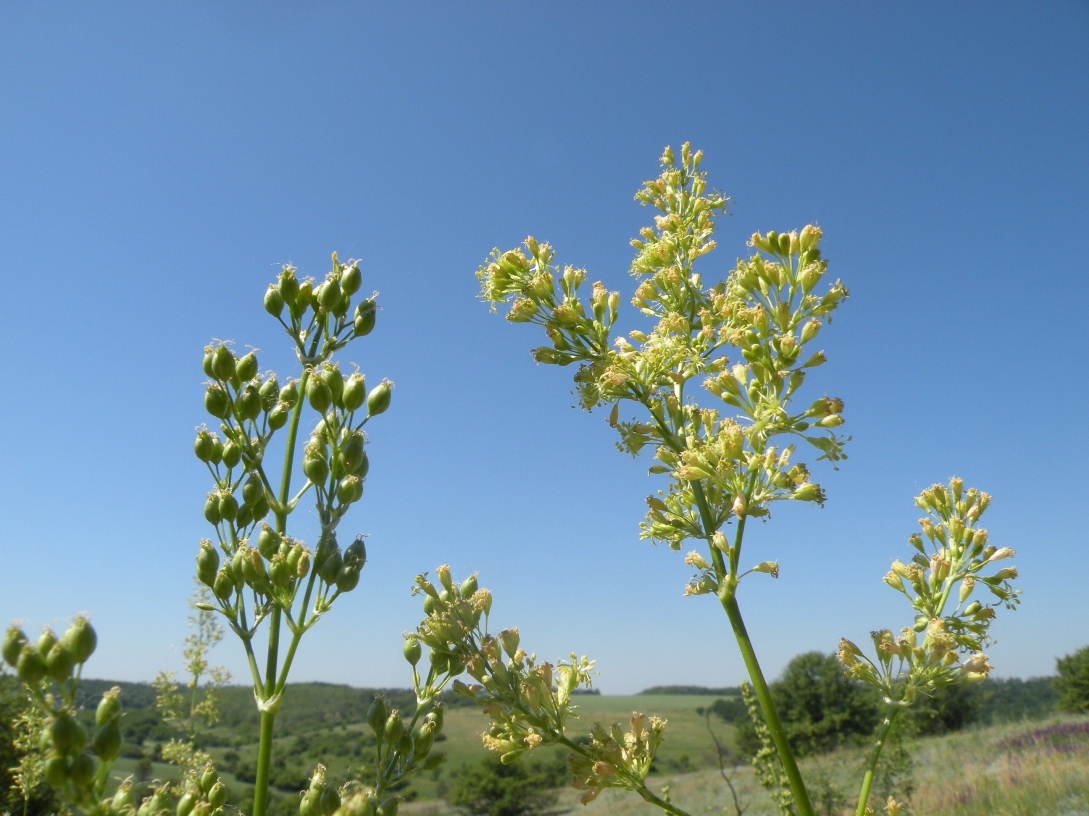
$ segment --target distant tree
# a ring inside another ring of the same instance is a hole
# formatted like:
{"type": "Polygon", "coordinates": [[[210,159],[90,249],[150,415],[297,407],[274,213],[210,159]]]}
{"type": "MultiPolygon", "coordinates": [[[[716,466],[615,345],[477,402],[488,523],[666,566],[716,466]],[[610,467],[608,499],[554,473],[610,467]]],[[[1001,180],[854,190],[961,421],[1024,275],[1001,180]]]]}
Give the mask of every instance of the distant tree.
{"type": "Polygon", "coordinates": [[[981,684],[958,684],[938,689],[932,695],[918,698],[913,706],[908,709],[912,731],[918,735],[939,735],[959,730],[978,720],[985,697],[981,684]]]}
{"type": "MultiPolygon", "coordinates": [[[[835,655],[811,652],[798,655],[787,665],[779,679],[770,685],[771,693],[792,749],[800,756],[825,752],[873,733],[878,719],[878,701],[872,689],[846,678],[835,655]]],[[[752,755],[761,747],[751,720],[737,719],[738,748],[746,755],[752,755]]]]}
{"type": "Polygon", "coordinates": [[[448,802],[470,816],[549,816],[564,811],[555,807],[558,794],[555,789],[566,781],[565,766],[560,758],[548,763],[530,763],[520,761],[505,765],[497,757],[490,756],[457,772],[449,791],[448,802]]]}
{"type": "Polygon", "coordinates": [[[1081,713],[1089,712],[1089,645],[1070,655],[1057,659],[1058,676],[1053,682],[1059,695],[1058,706],[1060,710],[1081,713]]]}

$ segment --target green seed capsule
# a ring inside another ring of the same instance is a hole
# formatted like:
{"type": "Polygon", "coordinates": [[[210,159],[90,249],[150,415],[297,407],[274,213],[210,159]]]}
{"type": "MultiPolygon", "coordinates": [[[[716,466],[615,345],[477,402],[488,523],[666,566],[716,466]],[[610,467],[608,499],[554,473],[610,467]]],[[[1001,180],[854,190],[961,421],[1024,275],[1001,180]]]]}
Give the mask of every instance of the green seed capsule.
{"type": "Polygon", "coordinates": [[[351,592],[359,584],[359,570],[356,566],[345,565],[338,571],[335,581],[338,590],[343,593],[351,592]]]}
{"type": "Polygon", "coordinates": [[[284,558],[278,554],[271,559],[268,571],[270,582],[277,588],[286,588],[294,576],[292,571],[284,558]]]}
{"type": "Polygon", "coordinates": [[[294,406],[298,399],[298,380],[290,380],[287,384],[282,387],[279,394],[280,401],[289,407],[294,406]]]}
{"type": "Polygon", "coordinates": [[[58,638],[52,630],[46,629],[39,638],[35,647],[38,654],[45,660],[53,647],[58,642],[58,638]]]}
{"type": "Polygon", "coordinates": [[[314,288],[312,280],[305,280],[300,284],[295,306],[302,311],[313,306],[314,288]]]}
{"type": "Polygon", "coordinates": [[[118,698],[120,693],[120,687],[114,687],[103,694],[102,698],[96,710],[96,714],[95,721],[97,726],[102,726],[114,719],[121,713],[121,704],[118,698]]]}
{"type": "Polygon", "coordinates": [[[223,464],[233,468],[242,458],[242,449],[233,442],[229,442],[223,446],[223,464]]]}
{"type": "Polygon", "coordinates": [[[215,378],[221,381],[227,381],[235,376],[236,368],[236,361],[234,353],[225,345],[221,345],[214,349],[211,366],[213,374],[215,378]]]}
{"type": "Polygon", "coordinates": [[[277,379],[274,374],[270,374],[268,378],[259,384],[259,392],[262,398],[263,404],[266,410],[270,410],[277,403],[280,386],[277,379]]]}
{"type": "Polygon", "coordinates": [[[320,795],[318,802],[318,808],[322,816],[332,816],[341,805],[341,800],[339,795],[335,788],[331,786],[326,786],[320,795]]]}
{"type": "Polygon", "coordinates": [[[393,709],[387,719],[384,728],[384,737],[389,744],[396,744],[399,740],[403,733],[403,725],[397,709],[393,709]]]}
{"type": "Polygon", "coordinates": [[[61,641],[69,651],[77,664],[83,664],[88,660],[95,650],[97,645],[97,635],[87,619],[83,617],[77,617],[66,631],[61,641]]]}
{"type": "Polygon", "coordinates": [[[217,781],[208,792],[208,802],[212,808],[217,808],[222,807],[226,799],[226,785],[221,781],[217,781]]]}
{"type": "Polygon", "coordinates": [[[331,395],[332,403],[338,407],[343,407],[343,400],[344,380],[337,365],[327,363],[322,366],[320,373],[320,378],[329,388],[331,395]]]}
{"type": "Polygon", "coordinates": [[[252,380],[256,377],[258,369],[258,360],[254,352],[251,351],[238,360],[236,367],[236,376],[243,382],[248,382],[252,380]]]}
{"type": "Polygon", "coordinates": [[[189,793],[185,793],[180,797],[175,810],[175,816],[190,816],[198,800],[196,795],[189,793]]]}
{"type": "Polygon", "coordinates": [[[244,419],[254,420],[258,417],[263,409],[263,402],[258,387],[252,383],[248,383],[244,388],[236,400],[236,409],[239,415],[244,419]]]}
{"type": "Polygon", "coordinates": [[[224,568],[217,573],[212,589],[216,598],[225,603],[229,603],[233,596],[235,589],[235,582],[232,575],[224,568]]]}
{"type": "Polygon", "coordinates": [[[282,541],[281,536],[267,524],[264,524],[258,534],[257,539],[257,548],[261,555],[267,559],[271,559],[277,552],[282,541]]]}
{"type": "Polygon", "coordinates": [[[74,758],[69,769],[69,777],[71,781],[76,787],[83,788],[87,787],[93,780],[97,767],[97,763],[94,757],[88,753],[82,753],[74,758]]]}
{"type": "Polygon", "coordinates": [[[75,663],[71,655],[61,642],[53,646],[45,660],[48,676],[60,683],[68,680],[71,676],[75,663]]]}
{"type": "Polygon", "coordinates": [[[304,457],[302,468],[304,473],[313,484],[323,484],[328,476],[329,472],[329,467],[327,462],[318,456],[304,457]]]}
{"type": "Polygon", "coordinates": [[[342,293],[340,286],[336,280],[325,280],[318,293],[318,297],[321,308],[329,312],[333,311],[335,307],[340,303],[342,293]]]}
{"type": "Polygon", "coordinates": [[[362,480],[365,480],[369,472],[369,458],[365,451],[361,457],[359,463],[353,474],[362,480]]]}
{"type": "Polygon", "coordinates": [[[389,709],[384,698],[376,694],[374,700],[369,708],[367,716],[367,722],[375,733],[380,740],[384,735],[385,722],[389,715],[389,709]]]}
{"type": "Polygon", "coordinates": [[[354,326],[354,332],[357,337],[365,336],[373,330],[376,318],[376,304],[373,298],[368,298],[361,302],[357,307],[355,311],[354,326]]]}
{"type": "Polygon", "coordinates": [[[197,567],[197,576],[201,583],[210,588],[214,586],[220,561],[218,553],[209,541],[203,541],[196,559],[197,567]]]}
{"type": "Polygon", "coordinates": [[[446,757],[446,752],[442,751],[430,754],[421,767],[426,771],[434,770],[436,768],[443,762],[446,757]]]}
{"type": "Polygon", "coordinates": [[[76,754],[83,750],[87,742],[87,737],[85,732],[73,715],[66,710],[62,710],[55,715],[49,729],[54,748],[59,754],[71,756],[76,754]]]}
{"type": "Polygon", "coordinates": [[[467,578],[460,586],[459,591],[463,598],[470,598],[477,590],[478,586],[476,576],[474,575],[467,578]]]}
{"type": "Polygon", "coordinates": [[[345,550],[343,558],[344,563],[361,569],[366,564],[366,551],[364,539],[360,536],[355,539],[351,545],[345,550]]]}
{"type": "Polygon", "coordinates": [[[340,451],[343,463],[346,469],[350,472],[354,472],[358,467],[362,458],[364,457],[364,435],[360,432],[355,432],[341,444],[340,451]]]}
{"type": "Polygon", "coordinates": [[[208,430],[203,429],[198,432],[194,445],[194,451],[198,459],[203,462],[210,462],[215,452],[215,444],[213,436],[208,430]]]}
{"type": "Polygon", "coordinates": [[[307,387],[307,398],[312,408],[320,414],[324,414],[328,409],[332,401],[332,393],[328,385],[319,377],[312,377],[309,381],[307,387]]]}
{"type": "Polygon", "coordinates": [[[304,577],[308,574],[310,566],[310,554],[307,550],[303,549],[301,553],[300,557],[296,566],[296,574],[300,577],[304,577]]]}
{"type": "Polygon", "coordinates": [[[239,506],[234,522],[237,529],[243,529],[249,526],[253,521],[253,507],[244,503],[239,506]]]}
{"type": "Polygon", "coordinates": [[[336,496],[339,502],[343,505],[351,504],[359,499],[362,494],[362,482],[358,477],[352,476],[347,476],[337,485],[336,496]]]}
{"type": "Polygon", "coordinates": [[[43,768],[43,775],[47,783],[54,788],[63,788],[68,779],[68,763],[65,757],[54,754],[48,757],[45,762],[43,768]]]}
{"type": "Polygon", "coordinates": [[[284,267],[280,275],[278,281],[278,288],[285,302],[289,304],[295,302],[300,289],[300,285],[294,273],[294,270],[289,267],[284,267]]]}
{"type": "Polygon", "coordinates": [[[214,349],[211,347],[206,347],[203,357],[202,368],[206,376],[213,378],[214,376],[212,365],[214,354],[214,349]]]}
{"type": "Polygon", "coordinates": [[[429,661],[436,671],[440,674],[445,673],[449,665],[449,660],[447,655],[433,649],[429,654],[429,661]]]}
{"type": "Polygon", "coordinates": [[[335,549],[327,556],[318,573],[319,577],[328,585],[332,585],[336,583],[339,574],[343,566],[343,560],[339,549],[335,549]]]}
{"type": "Polygon", "coordinates": [[[285,425],[289,415],[290,407],[286,403],[280,402],[273,407],[269,413],[268,420],[269,426],[273,431],[278,430],[285,425]]]}
{"type": "Polygon", "coordinates": [[[300,801],[299,808],[299,816],[322,816],[320,809],[315,801],[316,799],[320,799],[320,792],[314,795],[309,789],[300,801]]]}
{"type": "Polygon", "coordinates": [[[217,525],[222,521],[222,517],[219,511],[218,500],[218,494],[214,492],[208,495],[204,507],[204,515],[207,521],[213,525],[217,525]]]}
{"type": "Polygon", "coordinates": [[[92,740],[92,747],[99,758],[107,762],[114,760],[118,755],[121,745],[121,736],[119,728],[116,722],[111,721],[97,730],[92,740]]]}
{"type": "Polygon", "coordinates": [[[284,305],[284,299],[277,287],[273,284],[268,287],[263,300],[265,310],[271,315],[275,317],[279,317],[283,311],[284,305]]]}
{"type": "Polygon", "coordinates": [[[15,668],[18,662],[22,649],[28,642],[26,637],[22,630],[12,625],[7,631],[3,642],[2,651],[2,656],[4,660],[10,667],[15,668]]]}
{"type": "Polygon", "coordinates": [[[434,743],[435,727],[434,723],[425,723],[416,732],[413,737],[413,748],[417,757],[423,757],[429,752],[434,743]]]}
{"type": "Polygon", "coordinates": [[[226,392],[219,384],[212,384],[207,387],[204,399],[204,405],[208,413],[217,418],[224,419],[228,417],[230,413],[230,401],[226,392]]]}
{"type": "Polygon", "coordinates": [[[426,615],[431,615],[434,610],[435,604],[435,598],[430,595],[425,595],[423,602],[423,609],[426,615]]]}
{"type": "Polygon", "coordinates": [[[406,660],[413,666],[417,665],[422,655],[422,648],[418,640],[414,637],[408,637],[405,641],[403,651],[406,660]]]}
{"type": "Polygon", "coordinates": [[[358,291],[361,284],[361,272],[357,264],[353,264],[344,270],[340,280],[340,287],[345,294],[351,295],[358,291]]]}
{"type": "Polygon", "coordinates": [[[390,404],[391,399],[392,383],[386,379],[376,387],[368,394],[367,401],[367,410],[369,416],[376,416],[386,411],[390,404]]]}
{"type": "Polygon", "coordinates": [[[376,811],[376,816],[397,816],[398,810],[398,800],[396,796],[391,796],[382,802],[378,807],[376,811]]]}
{"type": "Polygon", "coordinates": [[[224,491],[219,494],[218,503],[219,512],[222,518],[228,521],[236,519],[238,512],[238,503],[232,493],[224,491]]]}
{"type": "Polygon", "coordinates": [[[354,411],[360,408],[363,404],[366,396],[365,383],[365,378],[359,372],[355,372],[345,380],[342,397],[343,407],[349,411],[354,411]]]}
{"type": "Polygon", "coordinates": [[[244,483],[242,490],[243,500],[248,504],[252,504],[260,498],[264,496],[264,488],[261,482],[260,477],[254,474],[244,483]]]}

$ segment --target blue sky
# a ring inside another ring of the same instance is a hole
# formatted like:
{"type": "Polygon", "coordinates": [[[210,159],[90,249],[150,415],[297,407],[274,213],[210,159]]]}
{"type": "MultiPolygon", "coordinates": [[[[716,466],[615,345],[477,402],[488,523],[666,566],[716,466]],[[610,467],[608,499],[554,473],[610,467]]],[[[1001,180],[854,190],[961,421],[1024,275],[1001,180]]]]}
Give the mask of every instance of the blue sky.
{"type": "MultiPolygon", "coordinates": [[[[792,655],[911,621],[905,603],[879,580],[916,525],[915,493],[954,474],[992,493],[991,541],[1017,548],[1024,605],[996,621],[992,660],[1003,677],[1050,674],[1055,658],[1089,643],[1084,468],[1089,452],[1086,365],[1089,291],[1089,6],[1080,1],[1025,5],[716,3],[228,4],[4,5],[0,10],[0,265],[8,349],[2,416],[0,620],[23,618],[31,628],[88,610],[101,637],[90,675],[139,680],[178,667],[207,475],[191,453],[193,429],[203,421],[201,347],[215,336],[262,348],[261,364],[286,374],[292,361],[260,298],[282,262],[321,276],[331,251],[363,259],[364,287],[381,291],[377,329],[349,352],[369,378],[396,381],[392,409],[371,425],[371,469],[364,498],[344,528],[370,534],[370,559],[359,586],[304,640],[293,677],[389,687],[408,685],[399,639],[419,618],[411,577],[446,561],[494,590],[498,623],[522,627],[523,644],[550,658],[576,651],[597,658],[605,692],[632,692],[656,683],[736,684],[745,671],[715,601],[680,597],[689,573],[680,554],[637,540],[644,497],[655,488],[642,463],[616,452],[603,417],[571,410],[569,371],[534,365],[527,351],[539,337],[486,313],[472,274],[493,246],[511,247],[531,233],[611,287],[630,293],[628,242],[651,217],[631,199],[666,144],[702,147],[711,183],[735,199],[703,271],[725,276],[752,231],[821,225],[830,269],[852,292],[822,340],[829,359],[814,388],[845,399],[850,458],[839,471],[819,473],[830,497],[825,508],[787,507],[752,532],[745,560],[779,559],[782,578],[745,581],[740,601],[767,672],[774,676],[792,655]]],[[[241,648],[227,640],[216,655],[244,680],[241,648]]]]}

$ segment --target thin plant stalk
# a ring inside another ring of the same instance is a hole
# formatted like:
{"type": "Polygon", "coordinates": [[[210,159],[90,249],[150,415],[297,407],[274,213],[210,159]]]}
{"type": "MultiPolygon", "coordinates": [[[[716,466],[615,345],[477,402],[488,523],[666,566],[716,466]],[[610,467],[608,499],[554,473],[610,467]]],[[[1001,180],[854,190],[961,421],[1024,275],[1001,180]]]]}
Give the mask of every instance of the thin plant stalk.
{"type": "Polygon", "coordinates": [[[879,729],[863,779],[860,791],[858,804],[856,810],[856,816],[865,816],[869,797],[878,762],[885,743],[895,721],[901,710],[901,706],[894,706],[883,721],[879,729]]]}

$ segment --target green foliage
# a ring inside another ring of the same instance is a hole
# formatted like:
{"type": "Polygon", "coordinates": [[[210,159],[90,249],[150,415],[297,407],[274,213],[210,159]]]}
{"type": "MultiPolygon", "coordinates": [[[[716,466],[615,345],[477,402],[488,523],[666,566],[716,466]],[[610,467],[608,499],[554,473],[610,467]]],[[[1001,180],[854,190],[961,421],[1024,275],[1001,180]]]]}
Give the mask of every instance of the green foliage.
{"type": "Polygon", "coordinates": [[[1058,677],[1054,681],[1055,687],[1059,695],[1058,706],[1063,711],[1084,713],[1089,711],[1089,645],[1071,654],[1058,659],[1057,664],[1058,677]]]}
{"type": "Polygon", "coordinates": [[[558,796],[556,789],[566,781],[567,776],[562,759],[546,762],[525,762],[505,764],[494,756],[490,756],[457,772],[448,796],[449,803],[470,816],[551,816],[565,811],[555,807],[558,796]]]}

